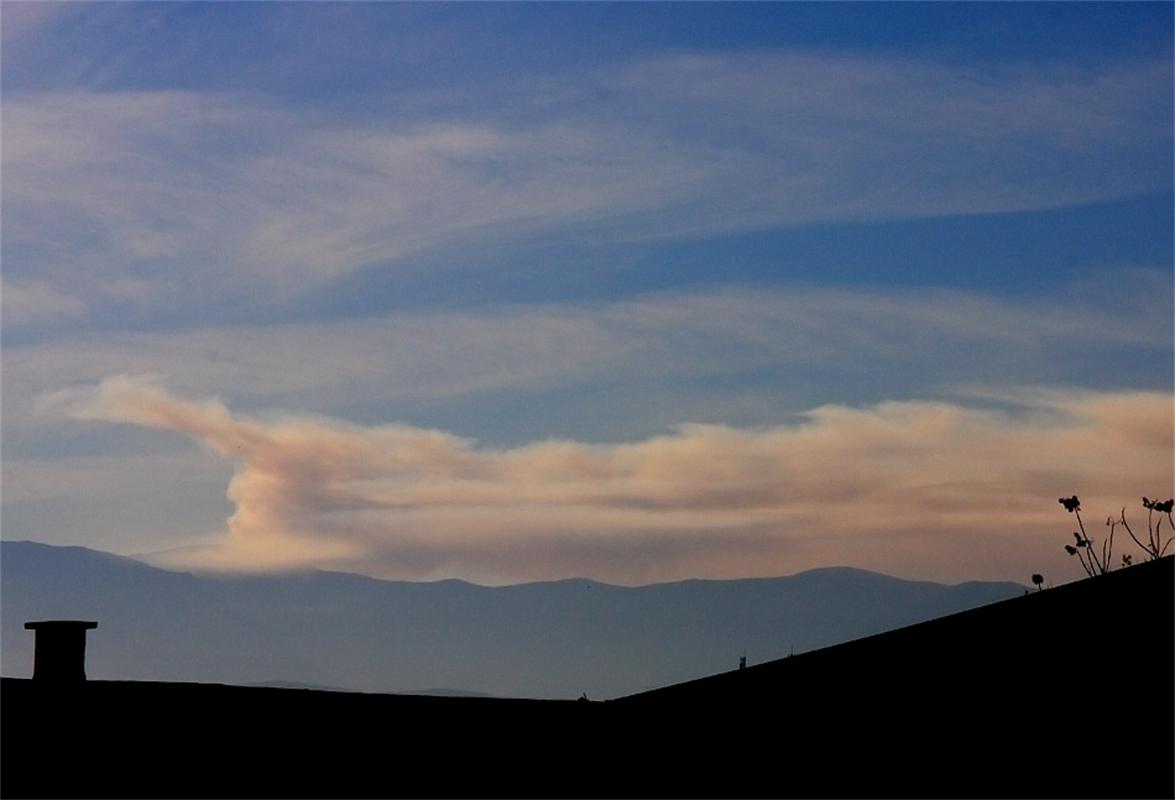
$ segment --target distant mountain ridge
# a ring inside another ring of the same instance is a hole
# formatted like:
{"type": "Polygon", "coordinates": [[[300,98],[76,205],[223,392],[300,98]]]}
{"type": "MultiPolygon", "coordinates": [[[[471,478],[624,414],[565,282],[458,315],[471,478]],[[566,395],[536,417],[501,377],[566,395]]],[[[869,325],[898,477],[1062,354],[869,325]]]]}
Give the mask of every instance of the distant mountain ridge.
{"type": "Polygon", "coordinates": [[[1002,600],[1024,592],[1018,584],[973,582],[953,586],[904,580],[853,568],[824,568],[780,578],[687,581],[638,587],[621,587],[580,579],[487,588],[455,580],[424,583],[385,581],[348,573],[320,572],[215,579],[162,570],[125,557],[84,548],[0,541],[0,671],[7,676],[28,676],[32,662],[32,635],[21,627],[29,619],[86,618],[100,621],[89,637],[87,667],[92,678],[328,686],[357,691],[428,692],[439,686],[466,693],[539,697],[615,697],[734,668],[744,651],[752,664],[845,641],[1002,600]]]}

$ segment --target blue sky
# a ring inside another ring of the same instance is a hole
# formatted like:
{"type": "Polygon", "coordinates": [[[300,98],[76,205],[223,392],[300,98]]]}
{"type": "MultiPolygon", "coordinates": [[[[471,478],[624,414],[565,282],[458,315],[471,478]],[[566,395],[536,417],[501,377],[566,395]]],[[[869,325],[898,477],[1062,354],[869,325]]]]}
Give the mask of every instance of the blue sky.
{"type": "Polygon", "coordinates": [[[774,574],[839,562],[932,579],[1013,578],[1041,569],[1073,572],[1052,536],[1067,534],[1049,499],[1077,491],[1109,507],[1172,490],[1172,6],[1165,4],[487,4],[282,3],[6,4],[3,8],[3,535],[145,554],[179,566],[258,569],[315,565],[406,578],[464,577],[490,582],[580,575],[622,581],[774,574]],[[845,481],[840,491],[882,507],[872,519],[825,519],[800,462],[845,481]],[[223,425],[256,432],[278,449],[226,449],[223,425]],[[1017,463],[976,443],[1005,440],[1044,443],[1017,463]],[[713,508],[690,505],[713,462],[720,465],[713,508]],[[983,509],[1021,509],[1020,541],[983,509]],[[345,439],[339,474],[306,471],[345,439]],[[1125,472],[1106,476],[1104,452],[1120,452],[1125,472]],[[434,436],[390,436],[388,424],[434,436]]]}

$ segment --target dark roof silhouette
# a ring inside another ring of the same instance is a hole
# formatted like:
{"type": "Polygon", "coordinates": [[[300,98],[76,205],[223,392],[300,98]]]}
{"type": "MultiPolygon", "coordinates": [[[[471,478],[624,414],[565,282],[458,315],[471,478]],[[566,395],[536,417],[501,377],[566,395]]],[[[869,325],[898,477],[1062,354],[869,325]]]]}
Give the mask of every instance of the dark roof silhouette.
{"type": "Polygon", "coordinates": [[[903,796],[1171,797],[1175,792],[1175,561],[1170,557],[883,634],[607,702],[548,701],[385,695],[215,685],[93,681],[62,689],[23,679],[3,679],[0,791],[5,796],[613,796],[903,796]],[[1134,693],[1122,696],[1120,678],[1141,676],[1134,693]]]}

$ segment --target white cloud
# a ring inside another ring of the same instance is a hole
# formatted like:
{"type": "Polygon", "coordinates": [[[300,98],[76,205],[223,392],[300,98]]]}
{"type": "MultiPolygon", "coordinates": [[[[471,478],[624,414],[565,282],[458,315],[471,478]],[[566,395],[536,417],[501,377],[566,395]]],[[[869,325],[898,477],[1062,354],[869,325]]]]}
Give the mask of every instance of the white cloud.
{"type": "MultiPolygon", "coordinates": [[[[956,384],[1000,386],[1040,383],[1080,385],[1147,385],[1147,375],[1169,373],[1171,320],[1149,291],[1132,291],[1138,285],[1170,286],[1161,275],[1134,271],[1118,280],[1130,289],[1011,301],[979,293],[914,290],[887,293],[805,288],[652,295],[614,303],[507,306],[462,312],[400,313],[365,320],[77,336],[6,347],[4,392],[6,440],[32,439],[58,431],[56,421],[28,416],[35,396],[75,382],[94,382],[115,372],[164,374],[178,391],[191,394],[222,393],[248,408],[281,407],[363,415],[364,419],[404,419],[436,402],[461,403],[472,425],[484,396],[503,391],[519,401],[551,392],[584,393],[617,385],[634,391],[627,404],[604,400],[615,425],[604,437],[642,435],[685,420],[748,421],[734,409],[751,402],[761,409],[749,421],[764,425],[831,397],[859,396],[864,386],[884,397],[935,395],[956,384]],[[1130,353],[1130,361],[1106,373],[1102,365],[1117,353],[1130,353]],[[803,406],[788,405],[783,398],[796,391],[803,406]],[[1139,357],[1149,352],[1159,363],[1147,366],[1139,357]],[[819,387],[819,394],[801,391],[806,384],[819,387]]],[[[575,411],[553,412],[560,432],[582,436],[575,411]]],[[[493,420],[482,420],[475,429],[485,435],[493,420]]]]}
{"type": "MultiPolygon", "coordinates": [[[[654,295],[610,304],[510,306],[463,312],[403,313],[367,320],[74,337],[6,346],[4,359],[5,533],[11,537],[46,538],[47,532],[118,551],[166,549],[206,529],[223,507],[224,475],[176,436],[33,413],[37,398],[69,385],[91,385],[117,372],[163,374],[179,396],[223,395],[241,414],[283,408],[372,423],[400,421],[411,429],[441,424],[498,444],[541,441],[553,436],[581,443],[574,452],[594,453],[586,441],[651,441],[683,421],[710,422],[738,430],[777,428],[831,398],[849,398],[858,405],[886,398],[961,398],[972,406],[1008,409],[1009,419],[1099,397],[1074,388],[1033,394],[1016,387],[1044,383],[1108,387],[1170,385],[1171,320],[1154,296],[1170,286],[1162,273],[1132,271],[1047,298],[1001,299],[977,293],[924,291],[876,292],[806,289],[654,295]],[[84,474],[91,468],[115,484],[105,494],[84,474]],[[165,499],[153,505],[136,484],[165,499]]],[[[754,553],[784,546],[774,538],[759,539],[743,526],[714,539],[699,528],[664,533],[685,551],[712,556],[714,569],[732,574],[747,566],[717,544],[737,539],[754,553]]],[[[631,574],[654,575],[658,539],[640,539],[631,574]]],[[[422,572],[441,569],[422,543],[414,556],[422,572]]],[[[623,537],[590,542],[621,557],[623,537]]],[[[1077,476],[1056,491],[1085,491],[1077,476]]],[[[994,564],[988,575],[1009,577],[994,564]]]]}
{"type": "Polygon", "coordinates": [[[6,98],[4,139],[6,268],[12,277],[40,279],[104,307],[128,302],[110,287],[130,281],[151,288],[146,300],[164,308],[250,296],[252,304],[278,306],[365,267],[413,270],[412,256],[435,247],[457,248],[468,262],[492,244],[562,234],[570,248],[605,229],[614,241],[694,235],[825,220],[949,214],[1047,207],[1167,188],[1154,160],[1169,155],[1170,70],[1167,64],[1122,62],[1094,68],[985,74],[932,64],[826,55],[666,59],[593,72],[545,97],[541,82],[502,109],[461,117],[416,98],[411,123],[393,115],[337,118],[284,106],[274,98],[193,92],[51,93],[6,98]]]}
{"type": "Polygon", "coordinates": [[[28,282],[0,279],[0,314],[6,327],[21,327],[42,322],[80,316],[85,310],[85,304],[75,296],[71,296],[43,283],[32,281],[28,282]]]}
{"type": "Polygon", "coordinates": [[[1169,392],[1063,393],[1023,395],[1027,413],[996,412],[941,402],[891,402],[858,409],[831,405],[810,410],[799,424],[749,430],[718,425],[684,426],[671,434],[613,446],[550,440],[507,449],[486,448],[445,432],[400,425],[359,426],[321,417],[282,416],[267,421],[234,413],[218,401],[187,401],[144,379],[116,376],[92,388],[60,392],[48,401],[53,408],[80,419],[122,422],[180,433],[236,466],[227,494],[235,505],[226,534],[201,549],[177,551],[163,561],[206,568],[259,569],[318,566],[400,578],[462,577],[492,582],[584,575],[624,583],[681,578],[778,574],[823,564],[847,563],[901,574],[963,579],[1071,572],[1061,549],[1069,523],[1055,498],[1077,491],[1092,517],[1144,493],[1161,494],[1172,487],[1172,397],[1169,392]]]}

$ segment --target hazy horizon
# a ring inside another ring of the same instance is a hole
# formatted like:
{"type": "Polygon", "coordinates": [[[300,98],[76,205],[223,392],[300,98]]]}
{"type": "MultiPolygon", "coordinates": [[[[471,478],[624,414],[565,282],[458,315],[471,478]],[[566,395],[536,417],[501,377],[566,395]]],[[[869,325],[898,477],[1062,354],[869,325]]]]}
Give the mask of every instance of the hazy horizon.
{"type": "Polygon", "coordinates": [[[1056,498],[1078,494],[1093,535],[1121,508],[1143,525],[1140,498],[1175,494],[1172,57],[1171,4],[394,4],[2,3],[2,538],[151,555],[160,566],[247,572],[316,568],[408,580],[463,579],[487,585],[580,577],[621,585],[794,574],[822,566],[847,566],[940,583],[1076,579],[1082,568],[1064,553],[1073,522],[1056,498]]]}
{"type": "Polygon", "coordinates": [[[373,692],[399,692],[446,688],[517,697],[610,698],[733,669],[742,655],[755,665],[1024,595],[1024,587],[1010,583],[971,583],[959,586],[907,581],[853,569],[824,569],[789,577],[724,581],[692,581],[637,587],[614,586],[586,579],[488,588],[461,582],[383,582],[363,576],[319,572],[225,578],[174,573],[96,553],[27,543],[2,542],[0,564],[3,580],[0,668],[6,676],[26,677],[33,662],[34,637],[23,626],[24,621],[47,618],[93,618],[99,628],[87,637],[87,674],[91,679],[211,682],[245,684],[286,681],[373,692]]]}
{"type": "MultiPolygon", "coordinates": [[[[582,575],[514,583],[480,583],[459,578],[437,578],[419,581],[382,578],[364,573],[325,569],[312,566],[260,571],[219,569],[213,567],[168,565],[166,556],[172,551],[117,553],[82,545],[52,544],[30,539],[11,539],[4,537],[0,541],[18,545],[30,545],[54,548],[78,548],[104,556],[111,556],[132,561],[150,568],[177,574],[187,574],[202,578],[235,580],[257,577],[296,577],[309,574],[340,575],[378,581],[431,584],[454,581],[476,587],[489,589],[547,583],[584,582],[621,589],[645,588],[691,582],[764,581],[782,578],[793,578],[815,573],[862,573],[914,583],[928,583],[948,587],[969,583],[985,583],[969,580],[954,582],[924,581],[847,565],[826,565],[782,574],[728,578],[685,578],[653,583],[611,583],[582,575]]],[[[1027,591],[1032,591],[1027,581],[1007,581],[1027,591]]]]}

